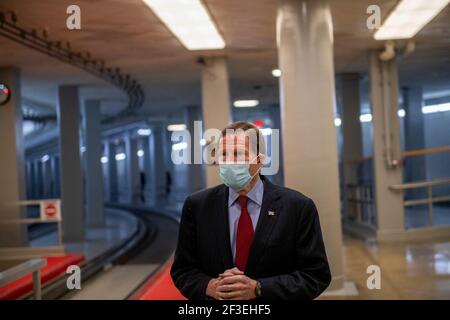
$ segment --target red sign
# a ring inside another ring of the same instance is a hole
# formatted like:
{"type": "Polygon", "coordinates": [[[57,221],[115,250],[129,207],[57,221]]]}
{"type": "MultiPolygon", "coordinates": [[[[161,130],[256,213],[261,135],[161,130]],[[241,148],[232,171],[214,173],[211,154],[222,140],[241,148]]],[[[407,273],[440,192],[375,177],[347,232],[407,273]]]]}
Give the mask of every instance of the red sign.
{"type": "Polygon", "coordinates": [[[56,216],[57,212],[56,206],[51,203],[50,203],[44,208],[45,211],[45,215],[48,217],[52,218],[56,216]]]}
{"type": "Polygon", "coordinates": [[[59,199],[54,201],[41,201],[40,207],[41,209],[41,219],[44,220],[59,220],[61,219],[60,212],[60,203],[59,199]]]}

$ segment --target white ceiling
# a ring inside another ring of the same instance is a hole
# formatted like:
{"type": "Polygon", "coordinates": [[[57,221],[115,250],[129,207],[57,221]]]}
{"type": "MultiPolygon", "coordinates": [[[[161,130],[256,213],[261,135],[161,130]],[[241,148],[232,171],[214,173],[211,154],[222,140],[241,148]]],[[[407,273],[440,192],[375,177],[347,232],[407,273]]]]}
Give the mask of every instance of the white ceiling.
{"type": "MultiPolygon", "coordinates": [[[[103,58],[107,64],[118,67],[135,78],[143,85],[147,98],[144,110],[150,113],[157,114],[164,110],[200,103],[200,67],[195,60],[200,55],[219,54],[228,56],[233,97],[245,97],[267,90],[262,96],[269,102],[277,102],[277,79],[272,77],[271,70],[277,66],[277,57],[275,28],[277,0],[204,0],[227,43],[226,49],[218,52],[188,52],[141,0],[80,0],[76,3],[81,7],[82,31],[71,31],[66,28],[66,8],[74,1],[60,0],[1,0],[0,11],[16,11],[20,25],[39,29],[47,27],[50,39],[70,41],[73,48],[89,52],[96,57],[103,58]],[[253,89],[256,84],[263,87],[257,93],[253,89]]],[[[23,94],[28,98],[52,105],[56,100],[56,89],[59,84],[79,84],[95,93],[99,88],[103,88],[102,97],[108,99],[107,105],[121,105],[124,97],[116,90],[90,75],[4,38],[0,37],[0,66],[14,65],[21,68],[23,77],[23,94]]],[[[367,72],[367,54],[369,50],[382,48],[384,43],[373,40],[371,31],[366,28],[366,7],[371,4],[379,4],[384,16],[394,7],[396,0],[331,0],[335,37],[335,72],[367,72]]],[[[401,61],[399,66],[402,84],[419,84],[425,86],[426,91],[450,89],[450,7],[448,7],[415,37],[416,51],[401,61]]]]}

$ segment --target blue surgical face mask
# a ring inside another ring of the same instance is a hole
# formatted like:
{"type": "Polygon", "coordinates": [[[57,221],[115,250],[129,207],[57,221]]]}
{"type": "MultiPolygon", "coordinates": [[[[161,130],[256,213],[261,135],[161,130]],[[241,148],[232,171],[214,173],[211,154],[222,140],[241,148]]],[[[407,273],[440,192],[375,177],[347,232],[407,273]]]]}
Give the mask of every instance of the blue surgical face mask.
{"type": "Polygon", "coordinates": [[[245,188],[248,184],[253,178],[254,176],[250,175],[249,170],[249,163],[243,164],[238,164],[232,163],[230,164],[224,163],[219,165],[219,174],[221,179],[225,185],[235,190],[236,191],[240,191],[245,188]]]}

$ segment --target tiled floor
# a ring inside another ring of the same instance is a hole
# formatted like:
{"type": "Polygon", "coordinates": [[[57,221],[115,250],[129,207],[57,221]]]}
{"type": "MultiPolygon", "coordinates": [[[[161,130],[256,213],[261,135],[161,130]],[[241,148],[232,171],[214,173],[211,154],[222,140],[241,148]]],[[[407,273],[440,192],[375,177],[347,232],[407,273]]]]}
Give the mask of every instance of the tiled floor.
{"type": "Polygon", "coordinates": [[[331,297],[335,299],[450,299],[450,239],[446,242],[436,242],[384,244],[380,245],[363,243],[361,240],[347,239],[344,242],[344,267],[346,280],[354,282],[359,294],[355,296],[349,296],[331,297]],[[370,275],[366,273],[368,265],[379,265],[381,272],[381,289],[368,289],[367,280],[370,275]]]}

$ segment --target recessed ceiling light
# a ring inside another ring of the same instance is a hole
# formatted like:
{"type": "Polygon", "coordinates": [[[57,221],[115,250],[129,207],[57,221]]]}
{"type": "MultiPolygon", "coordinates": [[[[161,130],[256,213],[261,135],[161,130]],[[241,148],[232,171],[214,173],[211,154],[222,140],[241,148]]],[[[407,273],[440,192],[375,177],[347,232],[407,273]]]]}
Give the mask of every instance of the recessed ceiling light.
{"type": "Polygon", "coordinates": [[[378,31],[374,35],[375,40],[403,39],[407,39],[411,38],[415,35],[437,15],[438,15],[441,10],[446,7],[450,0],[402,0],[389,15],[378,31]]]}
{"type": "Polygon", "coordinates": [[[173,125],[168,125],[167,128],[168,131],[181,131],[186,130],[186,125],[184,124],[171,124],[173,125]]]}
{"type": "Polygon", "coordinates": [[[233,102],[234,107],[255,107],[259,105],[259,101],[257,100],[237,100],[233,102]]]}
{"type": "Polygon", "coordinates": [[[126,158],[126,154],[124,153],[117,153],[115,156],[115,160],[118,161],[125,160],[126,158]]]}
{"type": "Polygon", "coordinates": [[[363,123],[367,122],[371,122],[372,120],[372,116],[369,112],[368,114],[361,114],[360,117],[360,122],[364,122],[363,123]]]}
{"type": "Polygon", "coordinates": [[[273,69],[272,71],[272,75],[275,77],[280,77],[281,75],[281,70],[279,69],[273,69]]]}
{"type": "Polygon", "coordinates": [[[159,18],[180,41],[188,50],[207,50],[222,49],[225,47],[225,43],[209,13],[203,3],[199,0],[143,0],[159,18]]]}
{"type": "Polygon", "coordinates": [[[150,136],[151,134],[151,129],[147,128],[141,128],[137,130],[137,134],[141,136],[150,136]]]}
{"type": "Polygon", "coordinates": [[[342,120],[339,118],[335,118],[334,123],[336,127],[338,127],[342,125],[342,120]]]}

